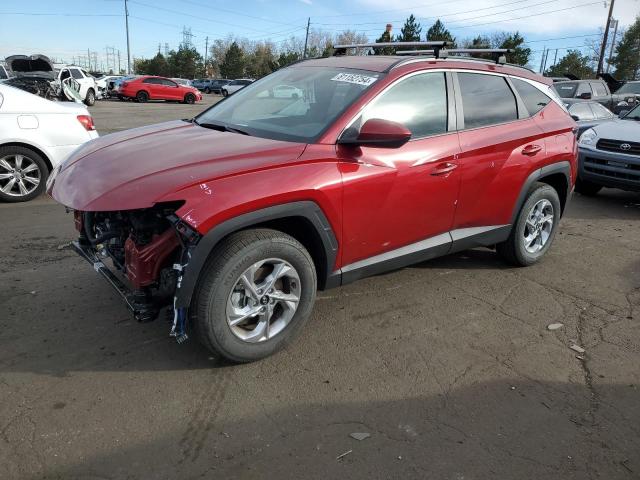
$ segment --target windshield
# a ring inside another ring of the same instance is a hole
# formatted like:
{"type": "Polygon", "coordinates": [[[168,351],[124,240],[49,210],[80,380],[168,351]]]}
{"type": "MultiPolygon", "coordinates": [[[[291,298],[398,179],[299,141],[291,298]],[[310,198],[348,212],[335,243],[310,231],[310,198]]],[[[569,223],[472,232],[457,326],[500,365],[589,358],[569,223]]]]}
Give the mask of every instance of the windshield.
{"type": "Polygon", "coordinates": [[[625,115],[622,118],[626,120],[640,120],[640,104],[633,109],[625,115]]]}
{"type": "Polygon", "coordinates": [[[629,93],[634,94],[640,94],[640,82],[636,82],[632,83],[627,83],[622,86],[616,93],[619,94],[625,94],[629,93]]]}
{"type": "Polygon", "coordinates": [[[236,127],[252,135],[273,139],[313,143],[331,123],[367,89],[384,74],[369,71],[298,66],[282,69],[249,85],[228,97],[200,115],[196,119],[198,124],[215,123],[223,123],[231,127],[236,127]]]}
{"type": "Polygon", "coordinates": [[[569,83],[561,82],[563,83],[558,83],[554,85],[554,87],[562,99],[563,98],[573,98],[575,92],[577,87],[578,83],[569,83]]]}

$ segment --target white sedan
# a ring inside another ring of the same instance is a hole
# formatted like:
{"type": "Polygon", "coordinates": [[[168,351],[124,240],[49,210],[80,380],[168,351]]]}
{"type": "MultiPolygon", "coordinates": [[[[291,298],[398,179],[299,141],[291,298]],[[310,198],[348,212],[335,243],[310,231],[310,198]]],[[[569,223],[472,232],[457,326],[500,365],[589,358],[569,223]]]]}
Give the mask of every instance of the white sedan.
{"type": "Polygon", "coordinates": [[[224,97],[228,96],[232,94],[250,84],[255,81],[252,79],[237,79],[232,81],[226,85],[222,87],[221,92],[224,97]]]}
{"type": "Polygon", "coordinates": [[[48,174],[54,168],[65,160],[70,153],[83,143],[98,137],[92,118],[85,106],[79,103],[49,100],[11,86],[0,84],[0,201],[18,202],[31,200],[43,192],[48,174]]]}

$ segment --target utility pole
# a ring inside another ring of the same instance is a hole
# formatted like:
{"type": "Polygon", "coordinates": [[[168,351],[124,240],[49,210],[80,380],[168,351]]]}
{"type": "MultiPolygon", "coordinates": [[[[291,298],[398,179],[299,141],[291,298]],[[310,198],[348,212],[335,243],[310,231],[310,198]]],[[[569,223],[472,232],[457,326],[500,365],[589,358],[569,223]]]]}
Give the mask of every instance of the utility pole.
{"type": "Polygon", "coordinates": [[[541,60],[540,69],[540,74],[543,75],[544,73],[544,69],[543,71],[544,65],[544,60],[546,49],[546,45],[543,49],[541,60]]]}
{"type": "Polygon", "coordinates": [[[542,72],[546,71],[547,63],[548,58],[550,50],[548,49],[547,48],[546,53],[544,59],[543,68],[542,72]]]}
{"type": "Polygon", "coordinates": [[[130,43],[129,34],[128,15],[129,17],[127,0],[124,0],[125,14],[126,33],[127,41],[127,74],[131,74],[130,55],[130,43]]]}
{"type": "Polygon", "coordinates": [[[204,77],[207,77],[207,62],[208,44],[208,35],[205,39],[205,46],[204,65],[204,77]]]}
{"type": "Polygon", "coordinates": [[[121,71],[121,62],[120,51],[118,48],[117,52],[118,62],[118,70],[116,74],[116,75],[120,75],[121,71]]]}
{"type": "Polygon", "coordinates": [[[606,72],[609,73],[610,67],[611,62],[615,45],[618,27],[618,20],[616,20],[612,19],[611,22],[614,26],[614,30],[613,37],[610,50],[609,57],[606,68],[606,72]]]}
{"type": "Polygon", "coordinates": [[[91,55],[89,47],[87,50],[87,64],[89,65],[85,65],[85,69],[86,67],[88,71],[89,70],[91,69],[91,55]]]}
{"type": "Polygon", "coordinates": [[[607,21],[605,27],[604,34],[601,47],[598,64],[597,71],[597,76],[599,76],[602,72],[603,63],[607,44],[608,37],[608,33],[611,23],[612,16],[615,0],[610,0],[610,5],[608,13],[607,21]]]}
{"type": "Polygon", "coordinates": [[[305,40],[303,55],[303,59],[305,59],[307,55],[307,51],[309,32],[310,22],[310,18],[309,16],[306,29],[306,33],[305,40]]]}
{"type": "Polygon", "coordinates": [[[558,48],[556,48],[555,51],[554,60],[553,64],[555,67],[557,60],[558,48]]]}

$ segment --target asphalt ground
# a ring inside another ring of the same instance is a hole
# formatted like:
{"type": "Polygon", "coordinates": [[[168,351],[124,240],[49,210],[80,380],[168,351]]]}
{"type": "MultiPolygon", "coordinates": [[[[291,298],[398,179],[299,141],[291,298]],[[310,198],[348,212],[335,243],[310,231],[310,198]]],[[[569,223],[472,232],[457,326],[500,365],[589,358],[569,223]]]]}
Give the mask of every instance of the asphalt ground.
{"type": "MultiPolygon", "coordinates": [[[[218,362],[194,340],[178,345],[168,337],[170,324],[163,318],[149,324],[137,324],[104,280],[64,245],[75,236],[70,215],[46,196],[25,204],[0,206],[0,479],[122,479],[276,479],[625,479],[640,478],[640,245],[640,195],[607,189],[594,199],[574,195],[552,249],[542,263],[525,269],[507,267],[489,250],[478,248],[320,293],[312,318],[301,336],[286,351],[254,364],[236,366],[218,362]],[[355,432],[371,434],[361,442],[349,436],[355,432]],[[582,355],[569,348],[574,343],[587,350],[582,355]],[[560,322],[564,327],[550,332],[547,325],[560,322]]],[[[90,109],[101,134],[159,121],[192,116],[205,106],[105,101],[90,109]]],[[[206,96],[206,104],[220,97],[206,96]]]]}

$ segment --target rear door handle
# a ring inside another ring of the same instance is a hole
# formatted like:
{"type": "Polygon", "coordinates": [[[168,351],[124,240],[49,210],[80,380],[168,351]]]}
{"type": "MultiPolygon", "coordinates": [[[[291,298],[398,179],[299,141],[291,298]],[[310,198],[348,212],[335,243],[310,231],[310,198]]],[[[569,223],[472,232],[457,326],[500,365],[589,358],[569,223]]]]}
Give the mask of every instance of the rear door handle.
{"type": "Polygon", "coordinates": [[[527,155],[534,155],[543,149],[540,145],[532,144],[524,147],[522,151],[522,154],[527,155]]]}
{"type": "Polygon", "coordinates": [[[458,167],[458,165],[454,163],[446,162],[444,162],[439,164],[432,170],[431,175],[434,176],[446,175],[446,174],[450,173],[458,167]]]}

